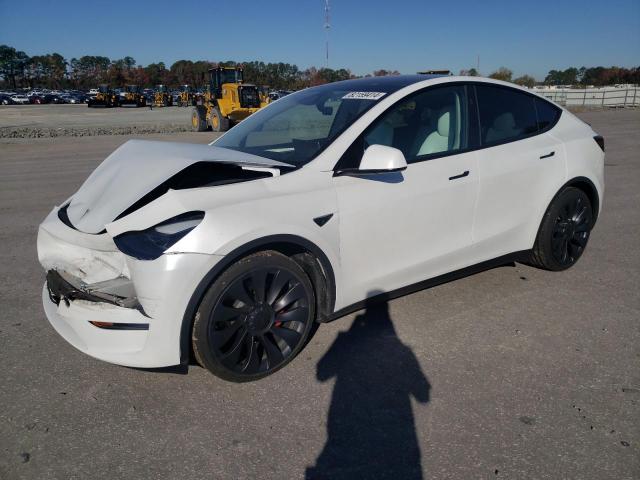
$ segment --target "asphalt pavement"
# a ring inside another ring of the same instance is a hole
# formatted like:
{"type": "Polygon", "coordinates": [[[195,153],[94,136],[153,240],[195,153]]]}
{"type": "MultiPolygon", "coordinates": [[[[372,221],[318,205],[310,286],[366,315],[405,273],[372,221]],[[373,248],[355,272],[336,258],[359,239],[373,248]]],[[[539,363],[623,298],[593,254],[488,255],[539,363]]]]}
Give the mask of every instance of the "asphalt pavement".
{"type": "MultiPolygon", "coordinates": [[[[78,352],[55,333],[46,321],[39,298],[44,277],[36,256],[36,227],[52,207],[68,197],[107,154],[130,136],[0,140],[0,479],[204,478],[211,479],[385,478],[402,479],[484,478],[535,479],[640,479],[640,111],[600,111],[579,114],[607,139],[605,206],[582,260],[568,272],[550,273],[518,264],[501,267],[375,306],[322,326],[305,350],[285,369],[257,383],[235,384],[224,382],[195,365],[186,374],[177,369],[147,371],[106,364],[78,352]]],[[[189,133],[146,137],[206,143],[212,135],[189,133]]]]}

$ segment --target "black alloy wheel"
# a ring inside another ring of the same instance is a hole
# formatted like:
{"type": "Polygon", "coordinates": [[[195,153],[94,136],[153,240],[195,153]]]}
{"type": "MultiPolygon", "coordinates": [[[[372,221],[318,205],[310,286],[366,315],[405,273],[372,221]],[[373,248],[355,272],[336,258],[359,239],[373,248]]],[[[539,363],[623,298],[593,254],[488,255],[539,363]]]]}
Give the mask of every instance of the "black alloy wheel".
{"type": "Polygon", "coordinates": [[[312,285],[306,273],[291,259],[276,252],[261,252],[244,259],[230,267],[212,286],[205,296],[194,321],[193,345],[196,357],[200,363],[221,378],[237,382],[254,380],[267,376],[286,365],[301,349],[308,339],[314,319],[314,307],[315,297],[312,285]]]}
{"type": "Polygon", "coordinates": [[[567,187],[558,194],[546,212],[531,255],[530,262],[535,266],[546,269],[557,271],[567,269],[576,263],[583,253],[587,245],[593,225],[593,212],[591,202],[583,191],[574,187],[567,187]]]}
{"type": "Polygon", "coordinates": [[[569,265],[575,263],[582,253],[587,244],[589,238],[591,225],[591,207],[584,201],[582,196],[576,196],[575,199],[565,203],[557,214],[552,237],[552,250],[555,260],[562,265],[569,265]]]}

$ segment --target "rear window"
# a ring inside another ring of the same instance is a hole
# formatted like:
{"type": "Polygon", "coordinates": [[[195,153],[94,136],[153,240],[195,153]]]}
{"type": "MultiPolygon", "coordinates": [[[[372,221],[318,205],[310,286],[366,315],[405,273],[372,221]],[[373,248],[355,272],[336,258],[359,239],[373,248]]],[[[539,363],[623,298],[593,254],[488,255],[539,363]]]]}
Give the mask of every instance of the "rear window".
{"type": "Polygon", "coordinates": [[[481,134],[481,141],[483,145],[501,143],[525,137],[538,132],[538,120],[536,115],[535,100],[533,96],[508,88],[476,84],[476,92],[479,111],[481,134]]]}

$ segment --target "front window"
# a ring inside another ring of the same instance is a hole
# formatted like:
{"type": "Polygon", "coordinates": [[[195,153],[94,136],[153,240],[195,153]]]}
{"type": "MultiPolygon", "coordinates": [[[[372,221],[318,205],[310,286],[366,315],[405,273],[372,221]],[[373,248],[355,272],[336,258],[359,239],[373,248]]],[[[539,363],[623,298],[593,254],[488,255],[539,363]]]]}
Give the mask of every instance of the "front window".
{"type": "Polygon", "coordinates": [[[465,87],[461,85],[431,88],[403,99],[382,115],[364,135],[364,149],[373,144],[390,146],[401,150],[409,163],[422,160],[425,156],[449,153],[467,149],[467,104],[465,87]]]}
{"type": "Polygon", "coordinates": [[[467,89],[464,85],[445,85],[432,87],[407,96],[388,109],[373,122],[352,144],[343,155],[335,167],[338,170],[358,168],[365,150],[372,145],[383,145],[401,150],[409,164],[466,150],[474,144],[474,138],[469,129],[467,89]]]}
{"type": "Polygon", "coordinates": [[[284,162],[300,167],[312,160],[356,120],[388,93],[379,88],[375,91],[353,91],[348,82],[328,85],[307,89],[285,97],[249,117],[228,132],[215,143],[216,146],[244,152],[284,162]]]}
{"type": "Polygon", "coordinates": [[[234,69],[220,69],[220,84],[231,83],[235,83],[242,82],[243,78],[242,71],[234,69]]]}

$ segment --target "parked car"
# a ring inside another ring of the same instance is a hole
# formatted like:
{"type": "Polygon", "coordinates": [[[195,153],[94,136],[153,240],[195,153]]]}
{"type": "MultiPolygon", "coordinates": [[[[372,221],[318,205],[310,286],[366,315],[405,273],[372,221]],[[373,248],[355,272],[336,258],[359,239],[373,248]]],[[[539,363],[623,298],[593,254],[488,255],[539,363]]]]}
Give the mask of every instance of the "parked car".
{"type": "Polygon", "coordinates": [[[71,104],[77,104],[84,103],[84,97],[82,97],[72,94],[61,94],[60,97],[64,103],[71,104]]]}
{"type": "Polygon", "coordinates": [[[40,103],[49,104],[61,104],[66,103],[64,99],[60,96],[56,94],[48,93],[50,94],[45,94],[42,98],[42,102],[40,103]]]}
{"type": "Polygon", "coordinates": [[[10,95],[2,93],[1,95],[0,93],[0,104],[5,105],[14,105],[16,102],[12,99],[10,95]]]}
{"type": "Polygon", "coordinates": [[[54,208],[38,229],[38,255],[47,275],[42,297],[49,323],[72,345],[94,357],[121,365],[159,367],[188,362],[191,350],[202,365],[226,381],[249,381],[268,376],[291,361],[306,343],[316,322],[326,322],[359,308],[376,297],[389,298],[508,262],[521,261],[553,272],[573,266],[583,254],[601,208],[604,184],[604,141],[586,122],[534,93],[508,83],[474,77],[420,75],[357,79],[327,84],[290,94],[246,119],[209,145],[130,140],[110,155],[67,202],[54,208]]]}
{"type": "Polygon", "coordinates": [[[15,94],[11,96],[11,100],[16,104],[28,104],[29,102],[29,98],[24,94],[15,94]]]}

